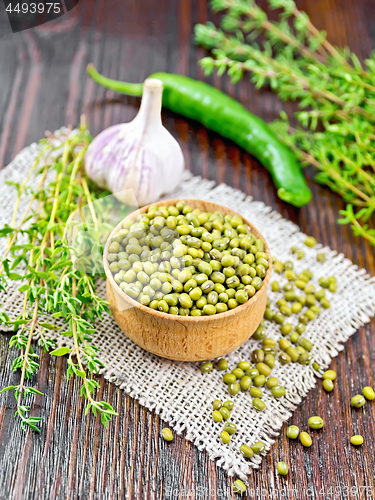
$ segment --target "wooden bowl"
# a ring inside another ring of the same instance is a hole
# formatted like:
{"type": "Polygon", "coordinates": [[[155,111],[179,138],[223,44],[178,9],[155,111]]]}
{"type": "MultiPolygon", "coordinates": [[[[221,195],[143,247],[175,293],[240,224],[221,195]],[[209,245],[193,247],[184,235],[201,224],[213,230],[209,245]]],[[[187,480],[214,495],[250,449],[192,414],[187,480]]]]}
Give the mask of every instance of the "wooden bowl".
{"type": "MultiPolygon", "coordinates": [[[[261,289],[250,299],[245,303],[227,312],[209,316],[196,317],[188,316],[176,316],[154,310],[141,304],[127,295],[116,283],[109,268],[107,257],[109,250],[109,245],[113,235],[123,227],[123,221],[113,230],[107,242],[104,253],[104,266],[107,278],[107,295],[111,311],[117,323],[123,332],[134,342],[146,350],[159,356],[175,360],[186,361],[199,361],[211,359],[221,356],[233,351],[245,342],[254,332],[263,318],[267,300],[267,286],[269,282],[272,270],[272,262],[270,250],[265,240],[259,231],[247,220],[243,219],[256,237],[262,239],[265,243],[265,251],[268,255],[270,264],[261,289]]],[[[224,206],[210,202],[192,199],[185,199],[186,203],[194,209],[198,208],[208,212],[220,211],[231,216],[240,214],[224,206]]],[[[159,202],[153,205],[160,206],[167,206],[174,205],[180,200],[174,199],[159,202]]],[[[145,206],[127,217],[134,219],[141,213],[147,212],[149,206],[145,206]]]]}

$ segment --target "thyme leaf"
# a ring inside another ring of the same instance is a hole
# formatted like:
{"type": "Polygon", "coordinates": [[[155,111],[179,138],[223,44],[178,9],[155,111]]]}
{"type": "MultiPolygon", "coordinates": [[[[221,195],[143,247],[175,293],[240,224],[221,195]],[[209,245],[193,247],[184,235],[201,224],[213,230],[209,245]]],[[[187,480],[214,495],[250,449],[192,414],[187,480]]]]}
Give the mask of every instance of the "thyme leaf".
{"type": "Polygon", "coordinates": [[[292,127],[285,112],[281,113],[281,119],[271,125],[278,137],[296,153],[303,166],[311,164],[318,170],[315,180],[340,195],[347,204],[346,210],[341,211],[340,224],[350,224],[355,235],[363,237],[374,246],[375,240],[373,225],[375,208],[375,51],[362,64],[356,55],[347,48],[342,49],[332,46],[327,39],[326,33],[317,29],[311,22],[306,13],[300,11],[293,0],[268,0],[268,10],[277,10],[279,15],[276,21],[269,19],[268,13],[253,0],[211,0],[211,6],[214,12],[223,12],[219,28],[212,23],[195,25],[195,42],[211,51],[211,55],[203,58],[200,62],[206,75],[216,70],[219,76],[227,72],[234,84],[248,74],[257,88],[268,86],[284,101],[298,101],[300,110],[295,115],[298,126],[292,127]]]}

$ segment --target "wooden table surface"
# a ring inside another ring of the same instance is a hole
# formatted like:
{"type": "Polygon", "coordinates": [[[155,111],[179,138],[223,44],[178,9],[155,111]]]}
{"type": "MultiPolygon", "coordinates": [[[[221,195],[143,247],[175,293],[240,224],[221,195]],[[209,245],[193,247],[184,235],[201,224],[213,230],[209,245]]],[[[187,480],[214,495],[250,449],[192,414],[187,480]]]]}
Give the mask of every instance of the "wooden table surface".
{"type": "MultiPolygon", "coordinates": [[[[93,61],[103,73],[138,83],[154,71],[168,71],[203,78],[197,62],[205,53],[192,43],[193,24],[212,18],[206,0],[80,0],[78,7],[66,15],[44,26],[13,35],[7,33],[3,19],[0,29],[0,121],[1,125],[0,168],[7,164],[23,147],[43,136],[45,129],[54,130],[65,124],[76,124],[84,111],[93,135],[112,124],[129,121],[136,114],[139,101],[104,90],[85,77],[86,63],[93,61]]],[[[33,412],[46,418],[40,434],[23,433],[13,419],[14,399],[10,394],[0,396],[0,499],[165,499],[169,498],[230,499],[233,479],[182,437],[177,437],[172,445],[166,445],[159,437],[163,422],[113,385],[101,379],[101,392],[120,413],[106,432],[97,419],[83,417],[84,404],[78,399],[79,383],[75,380],[65,382],[66,360],[42,354],[40,373],[34,384],[46,395],[35,399],[33,412]]],[[[336,389],[327,396],[319,383],[294,413],[293,424],[302,424],[312,415],[319,414],[325,419],[327,429],[314,438],[314,446],[306,450],[285,438],[286,426],[258,470],[250,474],[248,498],[328,499],[337,498],[373,498],[375,494],[375,404],[368,404],[364,410],[352,410],[349,398],[366,385],[374,386],[375,324],[374,319],[349,340],[344,351],[331,364],[338,373],[336,389]],[[292,466],[288,478],[277,476],[275,464],[282,458],[292,466]],[[357,451],[348,441],[353,432],[365,435],[365,444],[357,451]]],[[[281,202],[267,172],[234,144],[179,116],[164,112],[164,123],[181,144],[188,168],[195,174],[231,185],[270,205],[325,245],[329,245],[375,275],[374,248],[353,236],[349,228],[335,223],[342,205],[341,198],[313,182],[313,169],[305,170],[314,198],[308,206],[298,210],[281,202]]],[[[363,60],[375,45],[375,10],[373,0],[297,0],[297,5],[308,13],[317,26],[328,31],[331,42],[341,46],[348,44],[363,60]]],[[[282,105],[274,95],[266,91],[256,91],[247,79],[234,87],[225,80],[214,77],[213,83],[241,101],[248,109],[269,121],[276,118],[281,107],[291,112],[291,105],[282,105]]],[[[20,377],[9,370],[16,353],[8,350],[9,335],[0,335],[0,387],[17,382],[20,377]]]]}

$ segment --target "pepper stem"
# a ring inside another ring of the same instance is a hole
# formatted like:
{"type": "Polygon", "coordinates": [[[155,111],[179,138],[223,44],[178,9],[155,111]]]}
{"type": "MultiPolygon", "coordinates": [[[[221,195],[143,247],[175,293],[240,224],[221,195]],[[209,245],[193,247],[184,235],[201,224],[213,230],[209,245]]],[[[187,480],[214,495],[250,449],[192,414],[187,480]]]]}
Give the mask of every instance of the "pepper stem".
{"type": "Polygon", "coordinates": [[[91,62],[87,67],[87,74],[96,82],[102,86],[120,93],[133,96],[142,96],[143,88],[143,84],[139,83],[129,83],[111,79],[104,76],[100,74],[91,62]]]}

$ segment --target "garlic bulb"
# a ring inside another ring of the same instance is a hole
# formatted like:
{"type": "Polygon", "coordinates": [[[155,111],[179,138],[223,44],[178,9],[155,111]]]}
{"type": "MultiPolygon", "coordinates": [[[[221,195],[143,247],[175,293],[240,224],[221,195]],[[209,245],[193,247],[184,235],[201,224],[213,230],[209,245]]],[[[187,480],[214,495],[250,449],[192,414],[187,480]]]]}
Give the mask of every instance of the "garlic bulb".
{"type": "Polygon", "coordinates": [[[162,94],[163,90],[162,83],[159,79],[146,79],[143,86],[143,95],[141,104],[138,114],[131,122],[110,127],[102,132],[92,141],[85,155],[85,168],[88,176],[98,185],[111,191],[118,200],[124,203],[129,203],[129,189],[133,189],[135,197],[139,206],[155,202],[161,195],[167,193],[175,188],[181,179],[184,167],[184,158],[180,147],[177,142],[162,124],[161,117],[162,94]]]}

